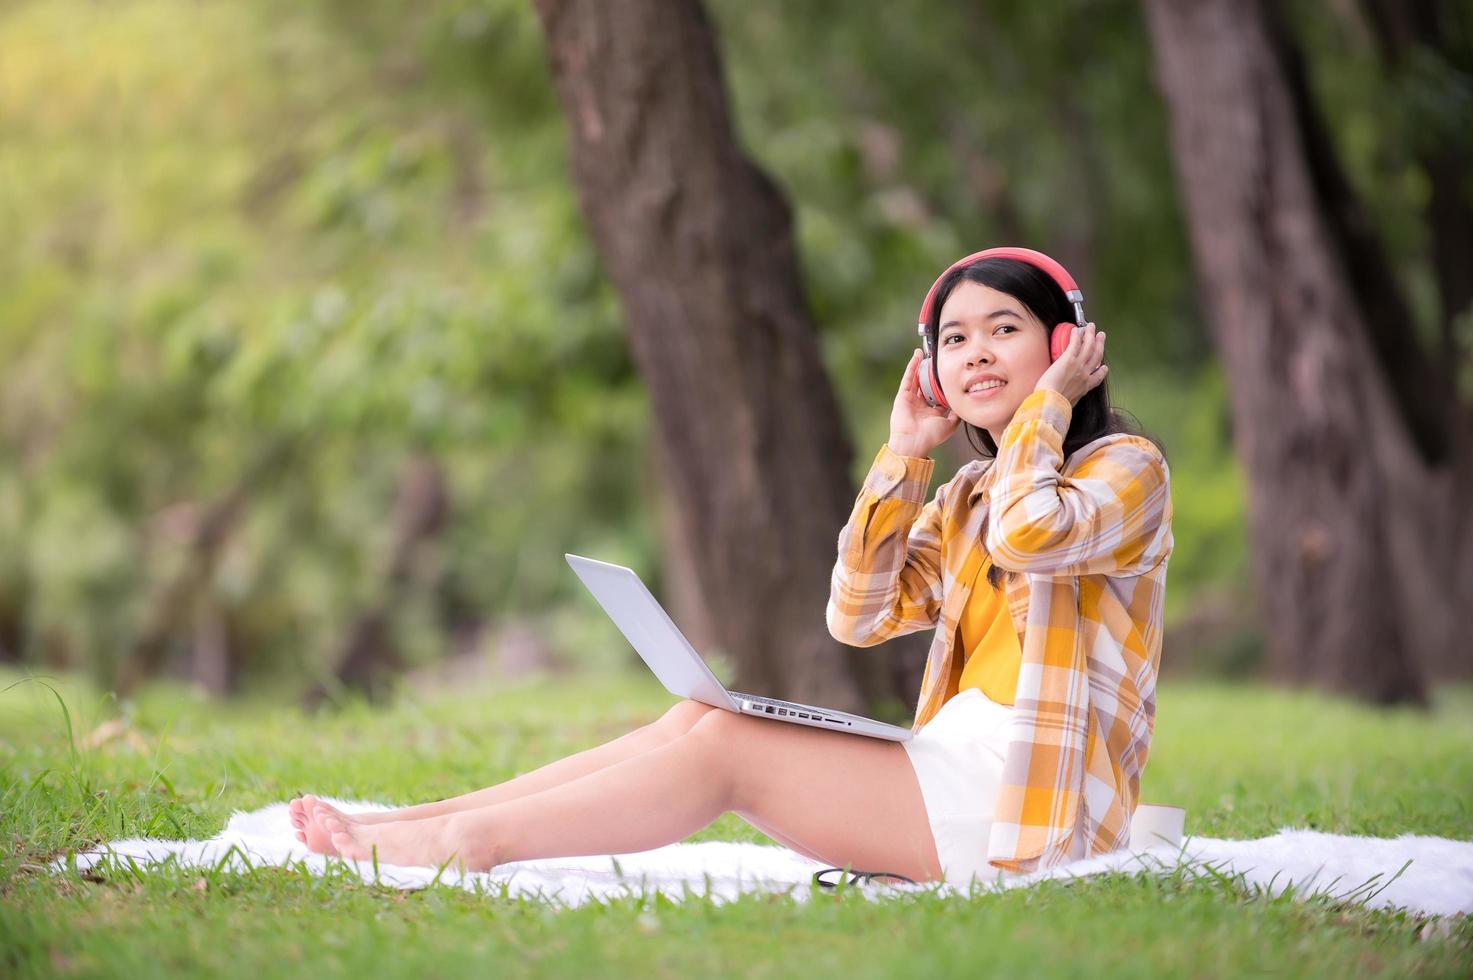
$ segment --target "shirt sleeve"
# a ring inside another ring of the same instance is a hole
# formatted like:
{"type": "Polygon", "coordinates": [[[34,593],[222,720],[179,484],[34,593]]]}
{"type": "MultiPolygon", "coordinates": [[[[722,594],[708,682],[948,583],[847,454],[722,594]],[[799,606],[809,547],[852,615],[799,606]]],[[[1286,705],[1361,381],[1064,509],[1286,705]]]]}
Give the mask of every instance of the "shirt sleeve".
{"type": "Polygon", "coordinates": [[[1068,477],[1061,475],[1063,444],[1072,416],[1072,404],[1061,393],[1048,388],[1033,391],[1020,406],[1001,437],[989,499],[989,519],[985,544],[995,564],[1007,570],[1063,577],[1093,574],[1124,576],[1143,573],[1163,561],[1171,551],[1169,471],[1163,455],[1147,438],[1131,435],[1105,443],[1081,460],[1068,477]]]}
{"type": "Polygon", "coordinates": [[[891,638],[937,625],[942,602],[941,521],[943,496],[949,484],[940,488],[931,504],[924,503],[935,460],[897,455],[886,445],[881,448],[864,481],[849,520],[840,533],[826,616],[829,632],[841,642],[858,647],[873,646],[891,638]]]}

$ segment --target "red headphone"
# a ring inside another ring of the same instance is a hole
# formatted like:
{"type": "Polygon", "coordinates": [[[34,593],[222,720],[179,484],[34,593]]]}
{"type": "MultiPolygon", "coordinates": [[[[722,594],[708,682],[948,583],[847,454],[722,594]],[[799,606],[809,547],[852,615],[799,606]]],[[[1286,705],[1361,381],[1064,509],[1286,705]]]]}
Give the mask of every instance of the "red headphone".
{"type": "Polygon", "coordinates": [[[1083,295],[1072,276],[1058,262],[1041,252],[1021,247],[999,247],[984,250],[967,256],[953,263],[937,279],[927,294],[920,310],[918,328],[924,356],[919,369],[920,390],[930,406],[951,409],[942,392],[936,359],[927,327],[935,294],[942,282],[953,270],[985,258],[1007,258],[1033,265],[1049,275],[1063,290],[1074,311],[1075,323],[1058,323],[1052,329],[1050,339],[1050,361],[1056,361],[1068,346],[1074,327],[1087,325],[1083,307],[1083,295]]]}

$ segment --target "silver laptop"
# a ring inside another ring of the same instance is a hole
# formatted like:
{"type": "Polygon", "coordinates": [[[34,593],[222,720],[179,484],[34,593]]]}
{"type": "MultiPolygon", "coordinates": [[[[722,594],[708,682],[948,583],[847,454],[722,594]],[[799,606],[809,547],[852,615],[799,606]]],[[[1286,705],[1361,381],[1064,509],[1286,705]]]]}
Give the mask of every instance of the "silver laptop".
{"type": "Polygon", "coordinates": [[[729,691],[719,682],[634,571],[626,567],[566,553],[566,560],[664,686],[674,695],[743,714],[759,715],[775,720],[889,740],[906,741],[912,738],[912,730],[837,710],[729,691]]]}

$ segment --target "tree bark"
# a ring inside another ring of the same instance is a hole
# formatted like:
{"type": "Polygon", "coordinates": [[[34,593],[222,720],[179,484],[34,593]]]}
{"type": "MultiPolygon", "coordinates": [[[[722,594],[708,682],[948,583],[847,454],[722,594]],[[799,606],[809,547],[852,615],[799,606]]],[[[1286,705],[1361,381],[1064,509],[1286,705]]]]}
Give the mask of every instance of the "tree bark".
{"type": "Polygon", "coordinates": [[[663,588],[659,597],[683,633],[697,651],[713,650],[717,643],[717,634],[710,620],[711,613],[698,585],[698,544],[687,537],[684,525],[677,513],[677,503],[669,489],[676,484],[669,461],[661,451],[659,441],[652,440],[650,446],[648,493],[646,498],[655,509],[663,552],[663,588]]]}
{"type": "Polygon", "coordinates": [[[0,663],[20,663],[27,631],[26,615],[29,605],[29,589],[24,579],[16,581],[14,592],[8,593],[0,592],[0,663]]]}
{"type": "MultiPolygon", "coordinates": [[[[157,675],[168,661],[171,649],[186,635],[197,641],[202,635],[197,629],[199,611],[212,601],[207,596],[219,557],[243,514],[251,492],[285,450],[272,446],[247,468],[246,474],[227,494],[208,504],[183,504],[171,509],[172,519],[187,526],[187,550],[178,570],[165,587],[153,596],[143,630],[116,671],[115,682],[119,693],[130,694],[145,680],[157,675]]],[[[193,673],[203,676],[211,693],[227,693],[226,687],[209,687],[215,680],[226,686],[236,671],[234,664],[217,665],[204,672],[195,663],[193,673]]],[[[222,649],[211,649],[209,657],[221,656],[222,649]]],[[[191,647],[191,660],[197,659],[199,652],[191,647]]],[[[228,660],[231,652],[226,645],[222,655],[228,660]]]]}
{"type": "Polygon", "coordinates": [[[1230,0],[1145,0],[1160,85],[1168,105],[1178,178],[1185,201],[1198,274],[1214,337],[1230,379],[1237,450],[1244,465],[1260,611],[1272,673],[1281,682],[1312,684],[1378,703],[1428,703],[1424,672],[1427,636],[1414,625],[1421,615],[1445,616],[1454,595],[1436,576],[1450,568],[1444,544],[1421,522],[1420,505],[1440,506],[1447,485],[1418,452],[1349,277],[1331,208],[1319,195],[1276,28],[1261,3],[1230,0]]]}
{"type": "MultiPolygon", "coordinates": [[[[536,0],[556,89],[569,125],[572,174],[584,217],[623,305],[636,364],[651,390],[657,437],[669,465],[677,540],[690,541],[692,569],[718,647],[734,662],[740,687],[859,711],[873,698],[897,695],[890,664],[848,650],[828,635],[824,613],[838,535],[855,497],[848,471],[852,454],[802,294],[788,206],[773,182],[742,153],[732,127],[713,30],[699,2],[635,0],[614,5],[588,0],[536,0]]],[[[924,656],[917,637],[886,648],[886,658],[924,656]]]]}
{"type": "MultiPolygon", "coordinates": [[[[1473,475],[1473,399],[1468,398],[1467,381],[1473,374],[1473,349],[1459,330],[1473,313],[1473,183],[1473,140],[1462,116],[1453,107],[1467,101],[1459,92],[1473,82],[1473,13],[1466,5],[1439,0],[1362,0],[1390,84],[1403,88],[1403,103],[1412,101],[1405,88],[1415,74],[1435,64],[1441,112],[1429,116],[1423,104],[1402,131],[1411,133],[1410,148],[1421,165],[1430,189],[1424,216],[1427,223],[1431,261],[1440,299],[1438,340],[1431,356],[1438,373],[1412,396],[1433,407],[1446,427],[1446,459],[1436,461],[1435,475],[1443,490],[1420,511],[1425,526],[1444,562],[1424,572],[1424,580],[1451,597],[1449,602],[1417,622],[1426,635],[1432,675],[1440,679],[1473,679],[1473,645],[1466,640],[1466,610],[1473,601],[1473,520],[1464,501],[1473,475]]],[[[1378,324],[1388,333],[1405,329],[1401,323],[1378,324]]],[[[1428,85],[1425,76],[1413,84],[1428,85]]]]}
{"type": "MultiPolygon", "coordinates": [[[[1473,645],[1466,640],[1466,611],[1473,596],[1473,521],[1464,502],[1473,474],[1473,399],[1466,397],[1469,378],[1473,378],[1473,350],[1464,330],[1473,313],[1473,137],[1455,107],[1467,103],[1464,93],[1473,81],[1473,12],[1467,5],[1439,0],[1362,0],[1389,83],[1403,90],[1402,101],[1414,110],[1410,121],[1401,127],[1430,187],[1425,210],[1432,267],[1440,299],[1438,340],[1432,358],[1440,370],[1413,394],[1446,424],[1446,459],[1438,470],[1446,491],[1425,509],[1425,523],[1451,557],[1451,565],[1429,576],[1434,588],[1443,587],[1453,598],[1450,608],[1421,622],[1435,651],[1431,670],[1442,679],[1473,678],[1473,645]],[[1423,89],[1431,84],[1427,74],[1436,74],[1440,111],[1429,114],[1425,90],[1414,103],[1407,86],[1423,89]]],[[[1387,323],[1388,333],[1401,326],[1387,323]]]]}
{"type": "Polygon", "coordinates": [[[1321,205],[1326,235],[1354,302],[1399,413],[1418,454],[1432,466],[1446,462],[1450,450],[1451,361],[1428,355],[1415,340],[1414,315],[1401,290],[1368,210],[1354,192],[1335,152],[1329,128],[1314,101],[1303,55],[1275,7],[1265,9],[1265,34],[1273,48],[1272,57],[1281,67],[1293,112],[1293,122],[1303,144],[1305,164],[1314,198],[1321,205]]]}
{"type": "MultiPolygon", "coordinates": [[[[1458,373],[1468,370],[1469,346],[1455,340],[1455,322],[1468,303],[1467,248],[1473,211],[1464,192],[1467,136],[1443,120],[1413,143],[1432,190],[1425,216],[1431,237],[1431,262],[1443,300],[1437,340],[1429,351],[1418,340],[1411,305],[1404,297],[1366,205],[1358,198],[1336,155],[1327,123],[1312,94],[1303,56],[1277,5],[1266,5],[1265,28],[1289,87],[1298,129],[1303,137],[1313,193],[1326,217],[1327,231],[1373,350],[1419,466],[1402,463],[1398,451],[1378,457],[1394,500],[1417,503],[1392,509],[1388,577],[1400,591],[1403,635],[1430,677],[1452,679],[1473,676],[1473,663],[1460,612],[1473,597],[1473,528],[1460,492],[1473,472],[1473,404],[1458,395],[1458,373]],[[1444,171],[1453,159],[1462,159],[1453,180],[1444,171]]],[[[1438,32],[1439,22],[1452,19],[1450,8],[1439,0],[1417,0],[1403,4],[1376,3],[1383,51],[1391,72],[1413,40],[1468,75],[1468,53],[1438,32]]]]}
{"type": "MultiPolygon", "coordinates": [[[[404,665],[392,631],[394,614],[413,581],[415,569],[442,532],[449,516],[449,494],[445,475],[439,461],[427,453],[419,453],[407,459],[400,473],[394,510],[394,537],[377,598],[354,618],[346,634],[335,677],[343,689],[358,691],[373,699],[383,696],[385,681],[404,665]]],[[[324,684],[311,688],[304,698],[304,706],[317,709],[330,695],[324,684]]]]}

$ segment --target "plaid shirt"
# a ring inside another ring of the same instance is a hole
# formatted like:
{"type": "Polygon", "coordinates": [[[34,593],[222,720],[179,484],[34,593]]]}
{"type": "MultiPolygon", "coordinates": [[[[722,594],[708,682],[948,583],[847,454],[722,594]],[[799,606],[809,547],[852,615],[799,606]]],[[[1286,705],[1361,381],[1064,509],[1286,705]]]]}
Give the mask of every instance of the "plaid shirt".
{"type": "Polygon", "coordinates": [[[826,615],[830,633],[842,642],[863,647],[938,625],[928,657],[913,729],[919,730],[956,691],[961,655],[955,649],[957,625],[982,558],[981,522],[990,510],[985,546],[995,564],[1008,573],[1004,586],[1010,615],[1020,638],[1022,658],[1001,783],[987,852],[990,865],[1021,874],[1067,861],[1076,834],[1084,834],[1090,856],[1126,846],[1153,731],[1167,561],[1173,545],[1167,460],[1149,440],[1131,434],[1112,433],[1082,447],[1065,463],[1062,448],[1073,410],[1067,397],[1044,388],[1028,395],[1002,435],[995,460],[970,461],[925,504],[934,459],[899,456],[883,445],[864,482],[847,525],[841,530],[826,615]]]}

